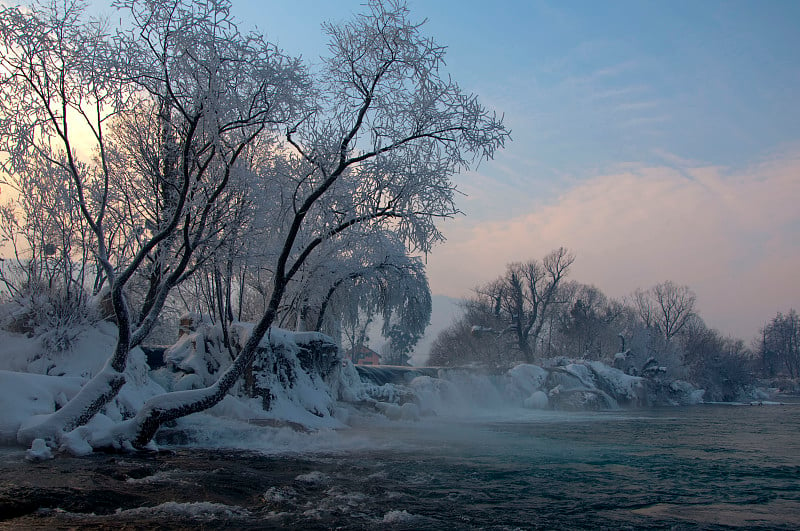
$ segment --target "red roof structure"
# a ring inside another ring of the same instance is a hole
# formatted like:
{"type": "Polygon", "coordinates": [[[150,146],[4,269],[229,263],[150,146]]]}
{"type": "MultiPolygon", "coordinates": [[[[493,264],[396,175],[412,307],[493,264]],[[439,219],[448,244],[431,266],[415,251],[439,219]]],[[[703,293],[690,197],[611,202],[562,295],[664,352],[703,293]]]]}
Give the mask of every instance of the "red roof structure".
{"type": "Polygon", "coordinates": [[[350,350],[345,353],[345,358],[350,359],[354,364],[361,365],[381,365],[380,358],[377,352],[376,352],[364,345],[359,345],[350,350]]]}

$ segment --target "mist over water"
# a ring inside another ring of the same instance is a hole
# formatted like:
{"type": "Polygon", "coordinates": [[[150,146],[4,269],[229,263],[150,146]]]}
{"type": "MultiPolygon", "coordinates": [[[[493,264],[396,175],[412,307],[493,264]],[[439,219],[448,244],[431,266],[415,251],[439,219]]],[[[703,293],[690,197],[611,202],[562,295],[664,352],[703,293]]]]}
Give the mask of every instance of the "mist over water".
{"type": "MultiPolygon", "coordinates": [[[[529,412],[523,416],[473,419],[433,417],[411,422],[368,423],[328,435],[337,441],[317,450],[310,448],[281,455],[235,451],[178,449],[176,455],[122,459],[115,462],[121,488],[134,486],[141,493],[143,483],[158,501],[120,498],[113,509],[78,510],[79,505],[63,513],[49,509],[21,520],[17,524],[88,525],[116,523],[249,528],[269,527],[362,529],[380,527],[412,529],[618,528],[622,526],[669,528],[724,528],[728,526],[794,529],[800,526],[800,404],[761,406],[711,405],[650,410],[591,413],[529,412]]],[[[104,457],[76,460],[77,467],[100,466],[104,457]]],[[[45,469],[69,464],[58,460],[41,466],[45,469]]]]}
{"type": "Polygon", "coordinates": [[[406,437],[394,430],[384,436],[401,439],[412,447],[391,458],[375,459],[402,476],[411,462],[416,472],[427,471],[431,479],[417,488],[417,511],[437,506],[437,511],[467,525],[482,526],[493,525],[529,527],[648,525],[679,523],[793,527],[800,523],[800,446],[796,436],[799,432],[798,406],[751,407],[705,406],[680,409],[545,416],[535,419],[451,425],[446,423],[406,437]]]}

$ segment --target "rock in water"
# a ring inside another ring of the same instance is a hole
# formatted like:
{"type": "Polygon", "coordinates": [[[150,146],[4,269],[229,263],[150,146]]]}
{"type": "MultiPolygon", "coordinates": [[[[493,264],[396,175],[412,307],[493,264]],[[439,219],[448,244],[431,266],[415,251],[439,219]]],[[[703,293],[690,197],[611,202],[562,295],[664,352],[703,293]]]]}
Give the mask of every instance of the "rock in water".
{"type": "Polygon", "coordinates": [[[52,459],[54,457],[51,450],[44,439],[38,438],[33,440],[31,448],[26,451],[26,460],[33,462],[37,462],[52,459]]]}

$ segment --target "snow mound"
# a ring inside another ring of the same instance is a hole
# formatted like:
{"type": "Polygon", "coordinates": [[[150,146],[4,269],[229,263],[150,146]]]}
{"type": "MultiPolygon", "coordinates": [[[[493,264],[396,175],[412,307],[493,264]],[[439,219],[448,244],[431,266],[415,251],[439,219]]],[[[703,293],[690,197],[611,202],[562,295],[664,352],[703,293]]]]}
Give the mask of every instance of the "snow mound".
{"type": "Polygon", "coordinates": [[[26,453],[26,461],[35,462],[53,459],[53,455],[45,440],[40,438],[33,441],[30,449],[26,453]]]}
{"type": "Polygon", "coordinates": [[[0,444],[13,444],[17,442],[17,433],[22,423],[31,417],[51,413],[63,406],[67,401],[77,394],[86,379],[74,377],[60,377],[0,370],[0,423],[0,444]]]}
{"type": "Polygon", "coordinates": [[[112,323],[101,321],[91,326],[82,325],[70,330],[72,338],[69,348],[62,350],[48,349],[42,336],[27,337],[26,335],[3,331],[0,343],[0,369],[22,372],[60,376],[88,378],[96,374],[103,368],[116,343],[117,329],[112,323]]]}
{"type": "Polygon", "coordinates": [[[548,395],[544,392],[540,390],[533,393],[524,402],[524,407],[530,409],[547,409],[549,405],[548,395]]]}

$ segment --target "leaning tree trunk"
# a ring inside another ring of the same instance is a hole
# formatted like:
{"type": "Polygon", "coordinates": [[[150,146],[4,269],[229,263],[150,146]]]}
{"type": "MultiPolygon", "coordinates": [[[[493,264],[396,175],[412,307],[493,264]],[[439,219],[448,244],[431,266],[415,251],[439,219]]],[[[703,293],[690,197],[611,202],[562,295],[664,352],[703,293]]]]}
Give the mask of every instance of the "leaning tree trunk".
{"type": "Polygon", "coordinates": [[[27,445],[37,438],[57,440],[60,435],[86,423],[108,403],[115,398],[125,382],[124,375],[131,343],[130,316],[125,296],[120,285],[116,284],[110,292],[118,326],[118,338],[114,353],[100,372],[81,388],[77,395],[56,412],[45,416],[38,423],[18,429],[17,438],[19,443],[27,445]]]}
{"type": "Polygon", "coordinates": [[[247,341],[231,365],[214,384],[206,388],[173,392],[159,395],[148,400],[132,421],[133,427],[132,445],[141,448],[149,444],[157,431],[164,423],[187,415],[205,410],[219,403],[253,363],[262,340],[274,322],[279,304],[285,290],[285,282],[276,284],[267,311],[253,329],[247,341]]]}

